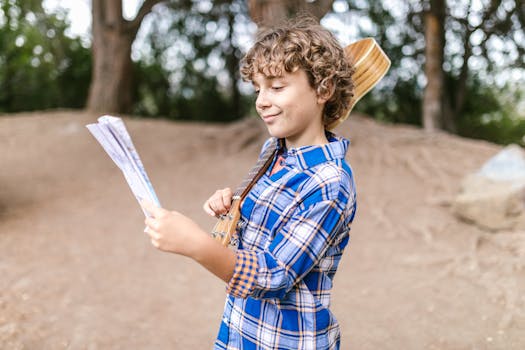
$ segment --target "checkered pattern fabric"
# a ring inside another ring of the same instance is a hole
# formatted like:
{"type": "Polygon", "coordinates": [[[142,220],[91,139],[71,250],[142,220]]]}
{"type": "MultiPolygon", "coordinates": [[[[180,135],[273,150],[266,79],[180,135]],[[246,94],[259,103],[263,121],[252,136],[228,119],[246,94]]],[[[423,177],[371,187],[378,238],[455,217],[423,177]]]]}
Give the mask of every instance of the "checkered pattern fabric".
{"type": "MultiPolygon", "coordinates": [[[[349,239],[349,233],[356,209],[356,194],[352,170],[344,158],[349,144],[348,140],[328,134],[329,144],[291,149],[280,149],[286,161],[283,168],[272,174],[270,168],[254,186],[242,204],[241,213],[242,227],[239,233],[239,243],[234,274],[227,287],[228,294],[215,349],[339,349],[340,332],[338,323],[329,309],[332,284],[340,259],[349,239]]],[[[264,144],[261,155],[269,144],[270,140],[264,144]]]]}

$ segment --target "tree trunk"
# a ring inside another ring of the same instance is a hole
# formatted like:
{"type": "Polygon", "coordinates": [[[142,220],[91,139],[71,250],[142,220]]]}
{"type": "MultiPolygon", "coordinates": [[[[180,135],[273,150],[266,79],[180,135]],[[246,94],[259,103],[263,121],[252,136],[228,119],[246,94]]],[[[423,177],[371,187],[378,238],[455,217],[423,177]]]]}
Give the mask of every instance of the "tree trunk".
{"type": "Polygon", "coordinates": [[[87,105],[87,109],[101,113],[124,113],[130,111],[132,104],[132,72],[131,47],[144,16],[151,11],[151,7],[162,0],[146,0],[142,5],[135,19],[131,21],[125,20],[122,15],[122,4],[121,0],[106,1],[102,0],[92,0],[92,37],[93,69],[92,78],[87,105]]]}
{"type": "Polygon", "coordinates": [[[445,0],[430,1],[431,9],[425,14],[425,39],[426,41],[425,54],[426,61],[425,66],[425,73],[427,80],[427,84],[424,91],[423,104],[423,126],[425,131],[432,132],[443,127],[443,89],[444,81],[443,64],[444,42],[444,24],[445,0]]]}
{"type": "Polygon", "coordinates": [[[308,14],[312,15],[319,20],[331,9],[333,0],[320,0],[316,1],[296,0],[248,0],[249,13],[251,18],[260,26],[271,26],[279,23],[288,18],[290,18],[299,14],[308,14]]]}
{"type": "Polygon", "coordinates": [[[464,40],[463,55],[463,62],[456,86],[455,92],[454,103],[454,108],[452,109],[450,114],[444,115],[449,118],[445,118],[445,129],[453,133],[457,133],[457,125],[456,121],[458,117],[463,110],[466,98],[467,90],[467,80],[469,76],[469,71],[468,62],[472,54],[472,50],[470,42],[470,38],[473,32],[470,28],[466,28],[465,32],[466,32],[464,40]]]}
{"type": "Polygon", "coordinates": [[[230,54],[226,56],[226,67],[231,78],[232,82],[231,88],[232,110],[235,115],[233,116],[236,120],[243,116],[240,114],[244,111],[241,110],[241,95],[238,86],[238,82],[240,78],[239,69],[239,56],[241,55],[238,48],[233,45],[233,34],[234,30],[235,14],[230,10],[228,13],[228,19],[229,33],[228,42],[230,54]]]}

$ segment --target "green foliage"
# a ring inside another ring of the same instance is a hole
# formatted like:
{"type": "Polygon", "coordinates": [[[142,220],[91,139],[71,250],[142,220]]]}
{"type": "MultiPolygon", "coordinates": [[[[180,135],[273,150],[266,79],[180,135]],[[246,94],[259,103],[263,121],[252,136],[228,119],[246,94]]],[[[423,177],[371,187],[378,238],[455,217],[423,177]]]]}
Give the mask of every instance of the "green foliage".
{"type": "MultiPolygon", "coordinates": [[[[240,92],[238,67],[241,56],[241,42],[248,41],[255,27],[249,18],[245,0],[220,1],[170,0],[162,6],[157,6],[149,17],[149,27],[146,42],[134,64],[134,114],[180,120],[231,121],[253,112],[253,98],[240,92]]],[[[445,56],[446,93],[456,120],[457,132],[464,136],[484,139],[504,144],[512,142],[522,143],[525,132],[524,89],[518,84],[497,89],[487,77],[502,67],[501,60],[508,66],[524,67],[523,43],[517,40],[523,32],[523,17],[517,8],[519,1],[505,0],[501,2],[489,2],[477,10],[466,1],[447,2],[448,11],[446,19],[447,41],[445,56]],[[459,86],[464,62],[469,63],[464,93],[459,86]],[[476,25],[468,22],[479,17],[487,19],[476,25]],[[455,105],[461,93],[465,94],[464,104],[455,105]],[[463,58],[465,51],[472,56],[470,61],[463,58]],[[498,42],[504,48],[497,53],[498,42]],[[470,12],[476,16],[462,16],[470,12]]],[[[91,75],[91,51],[78,39],[66,36],[68,25],[65,12],[45,13],[39,0],[5,0],[0,3],[0,113],[61,107],[82,107],[86,101],[91,75]]],[[[332,14],[348,26],[359,29],[358,37],[373,36],[393,62],[390,71],[378,86],[358,103],[355,109],[386,122],[421,125],[424,78],[424,35],[423,16],[429,5],[429,0],[416,2],[386,1],[335,0],[346,5],[347,11],[332,14]]]]}
{"type": "Polygon", "coordinates": [[[514,86],[506,86],[502,89],[496,89],[483,84],[477,79],[470,79],[466,106],[458,121],[458,134],[467,137],[487,140],[501,144],[507,144],[514,143],[525,145],[525,114],[519,115],[520,111],[516,109],[523,97],[523,91],[514,86]]]}
{"type": "Polygon", "coordinates": [[[373,37],[391,60],[391,68],[381,83],[365,96],[356,106],[356,110],[368,114],[381,121],[393,123],[406,123],[416,125],[421,125],[422,115],[421,103],[423,90],[419,80],[423,76],[422,65],[424,58],[424,44],[423,25],[420,17],[409,11],[410,5],[400,2],[397,7],[398,11],[404,11],[406,21],[402,21],[392,13],[390,5],[383,1],[338,0],[347,4],[349,10],[345,13],[335,14],[344,22],[352,21],[350,25],[354,26],[359,23],[361,18],[366,18],[371,22],[370,26],[357,25],[359,33],[358,37],[373,37]],[[346,15],[351,17],[345,19],[346,15]]]}
{"type": "Polygon", "coordinates": [[[462,119],[459,124],[459,134],[466,137],[487,140],[504,145],[513,143],[525,146],[524,136],[525,136],[525,119],[516,119],[512,114],[505,111],[499,111],[489,116],[489,121],[484,121],[476,116],[473,118],[469,115],[462,119]]]}
{"type": "Polygon", "coordinates": [[[389,89],[380,89],[377,91],[373,91],[363,97],[363,98],[356,106],[356,110],[371,116],[376,119],[384,122],[395,123],[400,123],[411,124],[421,126],[421,104],[422,98],[415,79],[405,81],[400,79],[394,86],[389,89]]]}
{"type": "Polygon", "coordinates": [[[85,101],[91,73],[90,51],[82,46],[80,40],[69,38],[64,34],[69,24],[64,20],[65,14],[46,14],[39,1],[28,1],[10,0],[2,2],[0,10],[0,112],[11,112],[59,107],[82,107],[85,101]]]}
{"type": "MultiPolygon", "coordinates": [[[[223,121],[227,121],[234,120],[238,112],[233,110],[232,105],[226,96],[220,93],[220,89],[216,80],[212,79],[201,79],[198,88],[194,87],[194,89],[185,91],[194,91],[194,94],[188,96],[189,98],[184,97],[184,90],[181,94],[177,94],[173,102],[174,109],[178,112],[172,118],[177,119],[182,118],[192,120],[223,121]]],[[[187,87],[185,89],[191,89],[187,87]]]]}
{"type": "MultiPolygon", "coordinates": [[[[505,98],[522,87],[510,87],[505,91],[493,88],[494,82],[487,78],[511,67],[525,68],[525,41],[516,39],[524,36],[524,24],[523,7],[519,1],[505,0],[485,3],[478,7],[467,1],[448,1],[445,25],[447,43],[444,52],[444,73],[447,77],[445,93],[451,108],[447,113],[454,113],[457,131],[460,135],[485,139],[497,143],[521,142],[524,134],[524,115],[515,110],[521,98],[505,98]],[[462,71],[466,67],[466,80],[465,91],[460,91],[459,87],[463,78],[462,71]],[[455,105],[462,93],[465,97],[463,105],[455,105]],[[481,76],[486,79],[474,79],[481,76]]],[[[425,43],[424,32],[424,15],[429,9],[431,0],[406,2],[398,0],[383,1],[335,0],[346,4],[349,12],[336,14],[344,22],[359,29],[359,37],[374,36],[393,63],[384,81],[357,105],[357,110],[367,113],[380,120],[396,123],[400,122],[421,125],[422,113],[421,107],[424,84],[425,43]],[[360,18],[368,18],[372,25],[360,26],[360,18]]]]}
{"type": "MultiPolygon", "coordinates": [[[[149,64],[142,60],[135,64],[135,75],[136,81],[135,88],[136,102],[133,113],[139,115],[153,117],[163,117],[174,120],[188,120],[221,122],[235,120],[238,112],[233,110],[233,106],[227,95],[221,92],[222,88],[215,79],[204,76],[198,72],[186,72],[182,89],[173,93],[168,78],[170,73],[157,62],[149,64]]],[[[191,65],[186,65],[189,70],[191,65]]]]}
{"type": "Polygon", "coordinates": [[[169,92],[170,90],[170,83],[168,79],[169,74],[157,60],[149,64],[143,60],[134,63],[134,77],[135,81],[134,88],[134,100],[136,101],[133,107],[133,114],[142,116],[155,117],[163,115],[167,116],[171,113],[169,92]]]}
{"type": "Polygon", "coordinates": [[[154,116],[162,116],[170,119],[183,120],[230,121],[242,117],[248,110],[247,98],[240,95],[238,87],[239,78],[238,65],[241,53],[237,43],[234,39],[234,26],[242,22],[249,22],[244,1],[221,2],[195,1],[170,1],[168,8],[158,9],[153,15],[152,27],[147,39],[148,52],[143,53],[137,65],[136,103],[133,113],[154,116]]]}

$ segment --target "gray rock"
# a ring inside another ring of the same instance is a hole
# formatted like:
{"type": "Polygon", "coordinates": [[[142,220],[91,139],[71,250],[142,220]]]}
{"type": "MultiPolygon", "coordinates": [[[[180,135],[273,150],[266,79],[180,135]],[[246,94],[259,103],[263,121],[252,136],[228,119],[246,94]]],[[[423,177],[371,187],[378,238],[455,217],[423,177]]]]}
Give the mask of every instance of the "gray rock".
{"type": "Polygon", "coordinates": [[[525,152],[519,145],[509,145],[486,162],[478,172],[469,175],[463,180],[460,192],[452,203],[452,209],[455,215],[462,219],[475,224],[484,229],[493,231],[504,230],[525,229],[525,152]]]}

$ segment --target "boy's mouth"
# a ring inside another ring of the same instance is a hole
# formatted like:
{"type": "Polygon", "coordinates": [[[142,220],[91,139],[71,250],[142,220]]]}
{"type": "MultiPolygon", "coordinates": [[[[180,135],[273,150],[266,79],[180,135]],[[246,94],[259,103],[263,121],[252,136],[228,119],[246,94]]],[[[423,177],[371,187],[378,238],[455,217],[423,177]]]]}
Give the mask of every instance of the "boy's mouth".
{"type": "Polygon", "coordinates": [[[262,118],[265,122],[268,122],[274,120],[276,118],[280,115],[280,112],[273,114],[271,114],[263,115],[262,118]]]}

